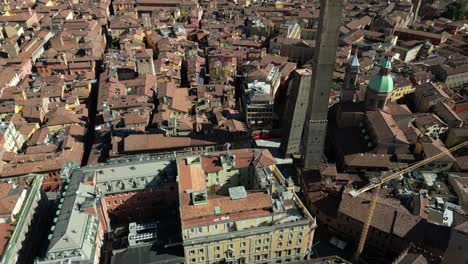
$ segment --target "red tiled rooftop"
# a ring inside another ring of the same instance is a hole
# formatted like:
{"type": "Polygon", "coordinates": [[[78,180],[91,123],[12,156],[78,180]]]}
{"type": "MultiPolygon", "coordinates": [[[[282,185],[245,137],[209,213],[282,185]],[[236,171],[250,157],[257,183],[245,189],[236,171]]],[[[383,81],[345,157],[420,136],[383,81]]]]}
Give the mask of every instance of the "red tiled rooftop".
{"type": "Polygon", "coordinates": [[[183,192],[181,201],[182,213],[182,220],[191,220],[205,217],[216,216],[214,210],[215,207],[219,207],[221,212],[219,215],[233,214],[232,216],[237,218],[239,216],[237,213],[245,212],[255,210],[260,210],[272,208],[272,203],[270,195],[262,192],[252,193],[248,193],[247,198],[237,200],[233,200],[228,196],[209,196],[206,204],[194,205],[190,205],[190,194],[183,192]]]}
{"type": "MultiPolygon", "coordinates": [[[[220,157],[227,152],[219,152],[208,156],[201,156],[201,164],[188,165],[186,159],[178,159],[179,182],[180,188],[182,219],[186,224],[194,224],[212,221],[218,217],[227,215],[231,218],[240,218],[260,214],[268,214],[273,202],[269,194],[262,192],[257,192],[249,193],[245,199],[233,200],[228,196],[209,195],[207,203],[195,205],[191,204],[191,191],[207,190],[205,179],[205,173],[218,171],[222,169],[220,157]],[[221,214],[215,214],[214,207],[220,207],[221,214]]],[[[256,168],[269,166],[275,164],[275,160],[271,155],[268,150],[242,149],[238,150],[231,150],[230,152],[234,157],[234,166],[237,168],[245,168],[251,166],[256,168]]]]}
{"type": "Polygon", "coordinates": [[[235,218],[236,219],[255,217],[263,216],[271,214],[271,211],[262,209],[256,209],[256,210],[241,212],[226,216],[224,214],[223,216],[219,215],[212,216],[183,221],[184,226],[196,225],[208,223],[212,222],[216,222],[235,218]],[[223,217],[225,218],[220,218],[223,217]]]}
{"type": "Polygon", "coordinates": [[[183,148],[192,146],[211,145],[215,143],[203,140],[193,139],[189,137],[167,137],[162,134],[134,134],[130,135],[124,139],[124,152],[141,151],[157,150],[170,149],[183,148]]]}
{"type": "Polygon", "coordinates": [[[8,236],[11,235],[12,232],[10,231],[11,225],[10,223],[0,223],[0,255],[3,255],[4,251],[9,240],[8,236]]]}

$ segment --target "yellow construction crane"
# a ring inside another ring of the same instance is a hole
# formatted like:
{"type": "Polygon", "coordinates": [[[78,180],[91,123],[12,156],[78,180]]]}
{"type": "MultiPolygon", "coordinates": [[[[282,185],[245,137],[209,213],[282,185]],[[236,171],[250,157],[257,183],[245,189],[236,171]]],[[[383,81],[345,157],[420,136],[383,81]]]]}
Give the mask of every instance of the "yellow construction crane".
{"type": "Polygon", "coordinates": [[[361,194],[367,191],[374,189],[374,193],[372,197],[371,202],[368,209],[366,221],[364,224],[357,249],[355,253],[354,260],[358,261],[361,254],[364,248],[365,243],[367,238],[368,231],[372,221],[377,201],[377,199],[381,185],[391,180],[399,178],[402,174],[407,173],[411,171],[427,164],[453,152],[463,147],[468,146],[468,140],[460,144],[431,157],[418,162],[402,169],[397,171],[390,171],[385,174],[384,173],[380,179],[372,179],[370,183],[362,188],[357,190],[353,190],[348,193],[353,197],[356,197],[361,194]]]}

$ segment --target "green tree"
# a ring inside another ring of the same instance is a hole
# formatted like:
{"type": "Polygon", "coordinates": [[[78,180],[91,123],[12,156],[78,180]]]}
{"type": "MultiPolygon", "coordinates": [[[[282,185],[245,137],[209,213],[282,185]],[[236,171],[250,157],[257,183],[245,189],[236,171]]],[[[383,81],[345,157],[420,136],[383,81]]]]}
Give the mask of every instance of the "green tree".
{"type": "Polygon", "coordinates": [[[110,48],[117,49],[120,47],[119,39],[118,38],[114,38],[111,40],[110,47],[110,48]]]}

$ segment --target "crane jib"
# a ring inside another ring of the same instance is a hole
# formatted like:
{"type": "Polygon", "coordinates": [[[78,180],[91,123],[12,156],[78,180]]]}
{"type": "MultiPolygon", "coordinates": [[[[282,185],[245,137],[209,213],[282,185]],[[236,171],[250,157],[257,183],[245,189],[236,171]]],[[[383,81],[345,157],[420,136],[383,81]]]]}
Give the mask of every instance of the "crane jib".
{"type": "Polygon", "coordinates": [[[349,193],[353,198],[365,192],[383,184],[391,180],[398,178],[403,174],[411,171],[425,165],[446,155],[463,147],[468,146],[468,141],[459,144],[447,150],[445,150],[431,157],[418,162],[411,165],[395,172],[387,176],[383,176],[378,183],[371,183],[360,189],[350,191],[349,193]]]}

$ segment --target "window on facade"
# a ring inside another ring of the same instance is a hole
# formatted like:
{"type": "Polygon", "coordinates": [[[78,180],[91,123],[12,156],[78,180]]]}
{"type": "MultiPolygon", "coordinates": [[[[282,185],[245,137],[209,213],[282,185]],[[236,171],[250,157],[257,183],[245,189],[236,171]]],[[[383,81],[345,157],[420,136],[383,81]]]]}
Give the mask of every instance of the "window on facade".
{"type": "Polygon", "coordinates": [[[190,253],[188,254],[193,255],[195,254],[195,250],[190,250],[190,253]]]}
{"type": "Polygon", "coordinates": [[[198,253],[199,251],[199,254],[203,254],[204,253],[204,249],[199,249],[198,253]]]}
{"type": "Polygon", "coordinates": [[[260,244],[261,243],[261,239],[257,239],[256,242],[256,244],[260,244]]]}
{"type": "Polygon", "coordinates": [[[256,247],[255,251],[258,252],[262,251],[261,250],[261,248],[260,247],[256,247]]]}
{"type": "Polygon", "coordinates": [[[245,247],[246,246],[246,242],[241,242],[240,246],[241,244],[241,247],[245,247]]]}
{"type": "Polygon", "coordinates": [[[220,250],[220,246],[215,246],[215,250],[218,250],[216,251],[220,250]]]}
{"type": "Polygon", "coordinates": [[[246,251],[247,250],[241,250],[240,253],[241,255],[245,255],[246,251]]]}

